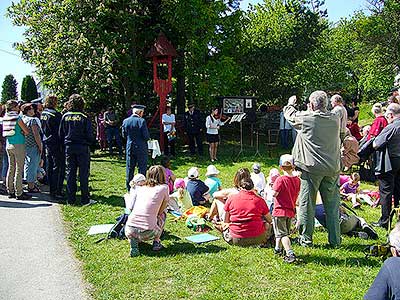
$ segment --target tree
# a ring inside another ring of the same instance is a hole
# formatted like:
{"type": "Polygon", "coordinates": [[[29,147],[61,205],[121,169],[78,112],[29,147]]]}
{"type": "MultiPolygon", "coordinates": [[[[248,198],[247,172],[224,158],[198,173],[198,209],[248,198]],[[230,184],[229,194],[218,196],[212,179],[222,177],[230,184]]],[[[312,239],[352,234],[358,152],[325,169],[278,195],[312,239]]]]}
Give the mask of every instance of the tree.
{"type": "Polygon", "coordinates": [[[13,99],[17,100],[18,99],[17,86],[17,82],[13,75],[12,74],[8,74],[4,79],[2,87],[1,102],[4,103],[9,100],[13,99]]]}
{"type": "Polygon", "coordinates": [[[21,100],[26,101],[24,102],[29,102],[33,100],[38,98],[38,94],[36,84],[34,78],[30,75],[28,75],[23,78],[23,80],[21,90],[21,100]]]}

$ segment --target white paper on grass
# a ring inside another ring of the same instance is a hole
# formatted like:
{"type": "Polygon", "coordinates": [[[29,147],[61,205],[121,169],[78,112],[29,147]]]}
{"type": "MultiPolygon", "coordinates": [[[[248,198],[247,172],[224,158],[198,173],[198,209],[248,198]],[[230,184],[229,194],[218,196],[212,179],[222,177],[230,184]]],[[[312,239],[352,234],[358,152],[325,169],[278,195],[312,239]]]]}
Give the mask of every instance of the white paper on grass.
{"type": "Polygon", "coordinates": [[[97,225],[91,226],[88,232],[88,235],[92,235],[104,233],[108,233],[114,225],[115,224],[99,224],[101,225],[97,225]]]}

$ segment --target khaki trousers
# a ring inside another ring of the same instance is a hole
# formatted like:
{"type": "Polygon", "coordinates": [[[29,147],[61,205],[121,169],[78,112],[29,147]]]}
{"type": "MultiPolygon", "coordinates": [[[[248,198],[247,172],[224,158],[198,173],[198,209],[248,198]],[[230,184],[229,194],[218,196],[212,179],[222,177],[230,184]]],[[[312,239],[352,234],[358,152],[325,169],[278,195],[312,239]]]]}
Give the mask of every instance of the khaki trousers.
{"type": "Polygon", "coordinates": [[[6,180],[6,184],[7,190],[10,195],[15,193],[17,197],[18,196],[22,195],[23,191],[22,179],[23,175],[24,168],[25,154],[26,154],[25,149],[25,144],[8,144],[6,148],[7,153],[8,157],[9,163],[6,180]]]}

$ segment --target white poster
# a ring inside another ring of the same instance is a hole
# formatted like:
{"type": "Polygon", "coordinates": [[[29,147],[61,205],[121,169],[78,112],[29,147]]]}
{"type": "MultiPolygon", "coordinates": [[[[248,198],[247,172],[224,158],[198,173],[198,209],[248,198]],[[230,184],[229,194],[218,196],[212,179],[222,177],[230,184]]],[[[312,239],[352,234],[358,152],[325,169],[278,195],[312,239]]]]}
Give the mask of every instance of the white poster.
{"type": "Polygon", "coordinates": [[[253,108],[252,107],[252,99],[246,99],[246,103],[245,107],[249,109],[253,108]]]}

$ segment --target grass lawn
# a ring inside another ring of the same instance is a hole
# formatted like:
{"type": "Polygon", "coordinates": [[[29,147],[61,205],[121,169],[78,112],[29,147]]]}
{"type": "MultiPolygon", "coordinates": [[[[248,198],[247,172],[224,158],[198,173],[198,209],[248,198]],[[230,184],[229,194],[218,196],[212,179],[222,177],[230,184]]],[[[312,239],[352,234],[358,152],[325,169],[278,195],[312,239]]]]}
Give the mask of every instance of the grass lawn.
{"type": "MultiPolygon", "coordinates": [[[[327,245],[327,233],[321,229],[316,230],[314,248],[304,248],[294,245],[294,249],[301,262],[293,265],[285,264],[281,258],[274,256],[273,249],[241,248],[228,245],[222,240],[200,245],[192,244],[183,238],[193,234],[182,221],[174,222],[172,217],[168,217],[163,245],[167,248],[158,253],[152,253],[150,244],[140,244],[142,256],[135,258],[128,258],[129,246],[127,240],[109,240],[95,245],[98,236],[87,236],[87,231],[91,225],[114,222],[116,217],[122,214],[123,198],[125,183],[125,162],[96,154],[91,163],[91,181],[92,195],[99,203],[90,207],[62,206],[62,212],[69,231],[69,238],[77,257],[82,261],[84,276],[93,287],[92,293],[94,299],[264,299],[361,299],[377,274],[382,262],[377,258],[366,259],[363,252],[364,248],[374,242],[354,238],[344,237],[342,246],[337,249],[330,249],[327,245]]],[[[223,144],[220,153],[221,160],[215,164],[220,171],[224,187],[231,187],[234,174],[239,167],[250,167],[256,161],[253,157],[254,150],[248,150],[238,163],[231,160],[231,153],[238,146],[223,144]]],[[[199,166],[202,179],[210,161],[182,155],[172,162],[174,173],[179,177],[184,177],[190,166],[199,166]]],[[[381,211],[364,206],[358,213],[370,222],[377,220],[381,211]]],[[[256,160],[262,164],[262,171],[267,175],[270,168],[276,167],[277,159],[262,157],[256,160]]],[[[379,230],[381,241],[385,241],[385,231],[379,230]]],[[[219,235],[214,229],[210,234],[219,235]]],[[[375,188],[364,184],[363,188],[375,188]]]]}

